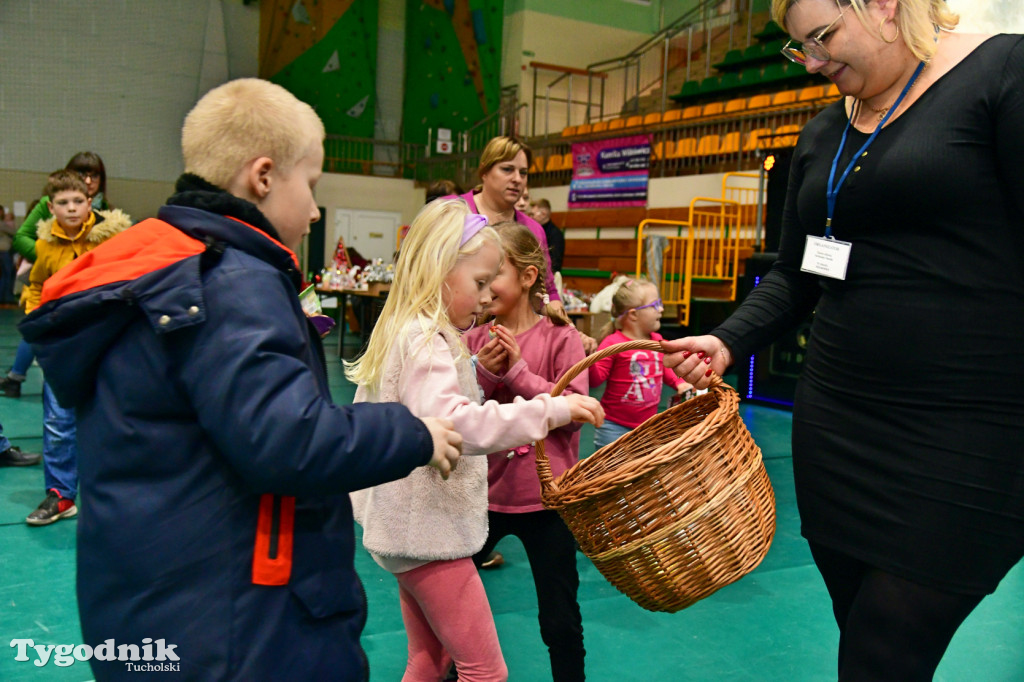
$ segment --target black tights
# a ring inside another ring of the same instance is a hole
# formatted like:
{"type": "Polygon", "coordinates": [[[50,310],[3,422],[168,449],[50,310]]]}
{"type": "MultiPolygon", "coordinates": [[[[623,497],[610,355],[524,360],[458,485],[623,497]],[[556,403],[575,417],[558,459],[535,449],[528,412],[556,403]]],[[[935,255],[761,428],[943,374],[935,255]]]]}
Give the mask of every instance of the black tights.
{"type": "Polygon", "coordinates": [[[861,682],[872,681],[929,682],[957,629],[983,597],[979,595],[958,594],[924,586],[876,569],[847,555],[811,542],[811,552],[832,599],[834,613],[840,632],[838,673],[840,682],[861,682]]]}

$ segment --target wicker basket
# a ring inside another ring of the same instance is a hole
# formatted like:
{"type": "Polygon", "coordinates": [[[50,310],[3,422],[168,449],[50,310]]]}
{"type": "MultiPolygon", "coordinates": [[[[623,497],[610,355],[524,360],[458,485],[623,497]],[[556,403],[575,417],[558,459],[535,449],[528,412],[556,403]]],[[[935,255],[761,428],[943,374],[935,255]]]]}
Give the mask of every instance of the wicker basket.
{"type": "MultiPolygon", "coordinates": [[[[757,566],[768,551],[775,529],[774,495],[759,450],[738,414],[738,395],[718,378],[709,391],[657,415],[553,480],[542,441],[537,443],[536,461],[544,505],[558,512],[576,538],[582,550],[613,585],[647,610],[676,612],[734,582],[757,566]]],[[[661,351],[661,344],[651,341],[637,341],[609,346],[573,366],[551,391],[557,397],[574,378],[598,360],[623,351],[638,349],[661,351]]]]}

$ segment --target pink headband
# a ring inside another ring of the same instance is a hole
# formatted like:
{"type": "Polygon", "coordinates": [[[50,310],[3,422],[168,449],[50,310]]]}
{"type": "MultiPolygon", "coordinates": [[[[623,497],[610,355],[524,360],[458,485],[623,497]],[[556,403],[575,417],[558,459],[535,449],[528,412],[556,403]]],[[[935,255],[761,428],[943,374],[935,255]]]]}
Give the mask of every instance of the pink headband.
{"type": "Polygon", "coordinates": [[[460,244],[460,248],[463,246],[488,224],[486,216],[479,214],[475,214],[471,213],[465,217],[463,233],[460,244]]]}

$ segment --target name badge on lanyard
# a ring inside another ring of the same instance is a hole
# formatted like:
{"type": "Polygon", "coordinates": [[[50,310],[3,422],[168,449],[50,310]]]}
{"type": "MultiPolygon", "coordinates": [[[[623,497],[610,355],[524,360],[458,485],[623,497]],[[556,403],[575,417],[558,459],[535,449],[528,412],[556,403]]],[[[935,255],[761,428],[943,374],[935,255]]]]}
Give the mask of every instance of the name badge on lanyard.
{"type": "Polygon", "coordinates": [[[824,238],[807,234],[801,267],[801,271],[845,281],[852,246],[850,242],[839,241],[832,237],[832,224],[838,192],[856,164],[875,140],[886,123],[898,108],[925,66],[922,60],[894,103],[885,114],[865,143],[853,157],[836,185],[835,180],[838,166],[853,120],[847,120],[838,150],[833,160],[826,188],[827,214],[824,238]]]}
{"type": "Polygon", "coordinates": [[[823,237],[807,235],[801,267],[801,271],[841,280],[845,280],[852,245],[851,243],[823,237]]]}

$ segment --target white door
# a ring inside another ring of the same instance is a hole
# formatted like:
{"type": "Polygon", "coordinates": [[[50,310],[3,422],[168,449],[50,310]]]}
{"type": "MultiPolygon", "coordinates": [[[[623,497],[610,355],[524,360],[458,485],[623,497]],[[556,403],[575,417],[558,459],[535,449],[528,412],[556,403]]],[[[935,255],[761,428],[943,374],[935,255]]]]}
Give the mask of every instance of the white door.
{"type": "Polygon", "coordinates": [[[343,209],[336,209],[334,224],[328,233],[325,254],[329,261],[332,257],[339,237],[344,238],[346,247],[355,248],[366,260],[382,259],[385,264],[391,263],[395,248],[398,230],[401,225],[401,213],[394,212],[343,209]]]}

